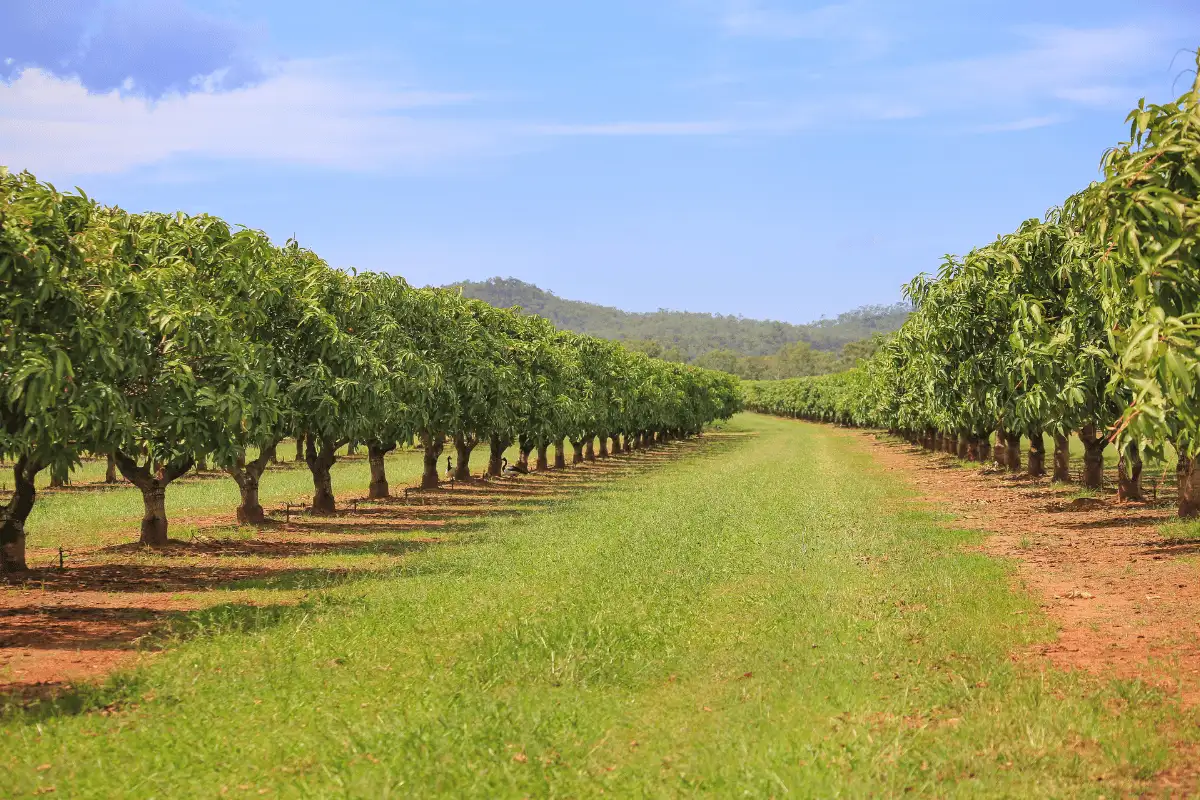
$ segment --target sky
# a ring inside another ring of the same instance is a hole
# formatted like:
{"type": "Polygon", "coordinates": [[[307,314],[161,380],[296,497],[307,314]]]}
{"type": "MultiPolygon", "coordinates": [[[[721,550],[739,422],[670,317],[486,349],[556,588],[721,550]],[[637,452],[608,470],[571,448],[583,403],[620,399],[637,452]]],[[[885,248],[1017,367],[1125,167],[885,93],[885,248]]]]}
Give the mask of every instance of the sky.
{"type": "Polygon", "coordinates": [[[1104,150],[1129,136],[1125,116],[1141,97],[1169,102],[1189,87],[1200,41],[1200,3],[1193,0],[849,0],[831,3],[790,0],[254,0],[0,0],[0,164],[128,209],[208,213],[312,248],[334,266],[397,273],[418,286],[509,275],[572,298],[638,311],[666,308],[805,322],[865,304],[895,302],[911,277],[1038,216],[1096,178],[1104,150]]]}

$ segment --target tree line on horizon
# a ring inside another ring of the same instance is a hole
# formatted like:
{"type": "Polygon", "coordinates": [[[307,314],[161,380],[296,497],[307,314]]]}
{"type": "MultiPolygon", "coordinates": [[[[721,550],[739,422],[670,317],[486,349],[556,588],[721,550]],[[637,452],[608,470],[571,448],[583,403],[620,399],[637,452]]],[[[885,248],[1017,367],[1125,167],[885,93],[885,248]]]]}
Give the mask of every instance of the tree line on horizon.
{"type": "Polygon", "coordinates": [[[823,374],[852,364],[862,354],[852,347],[898,329],[912,309],[907,301],[889,305],[869,305],[806,325],[725,315],[666,310],[642,313],[560,298],[551,292],[515,278],[494,277],[485,281],[452,283],[450,288],[461,288],[465,295],[504,308],[520,307],[524,312],[545,317],[561,328],[621,342],[631,348],[666,361],[706,366],[748,378],[768,378],[823,374]]]}

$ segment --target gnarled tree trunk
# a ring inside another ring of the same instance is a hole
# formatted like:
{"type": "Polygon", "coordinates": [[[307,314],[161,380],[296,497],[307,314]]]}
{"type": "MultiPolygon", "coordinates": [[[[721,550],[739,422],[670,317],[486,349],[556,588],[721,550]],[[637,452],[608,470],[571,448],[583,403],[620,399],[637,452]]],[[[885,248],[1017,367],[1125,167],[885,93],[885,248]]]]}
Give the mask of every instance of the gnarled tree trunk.
{"type": "Polygon", "coordinates": [[[614,432],[611,437],[611,444],[610,451],[612,455],[619,455],[622,451],[622,447],[620,435],[614,432]]]}
{"type": "Polygon", "coordinates": [[[398,446],[396,442],[387,442],[375,441],[367,443],[368,457],[370,472],[370,480],[368,494],[370,500],[387,499],[390,495],[390,487],[386,472],[386,456],[398,446]]]}
{"type": "Polygon", "coordinates": [[[571,438],[572,454],[572,464],[577,465],[581,463],[585,460],[584,453],[584,444],[582,439],[577,439],[571,438]]]}
{"type": "Polygon", "coordinates": [[[311,474],[314,486],[314,495],[311,506],[312,513],[323,515],[336,513],[336,502],[332,487],[331,469],[336,460],[336,451],[346,443],[342,441],[319,438],[310,433],[305,436],[305,458],[311,474]]]}
{"type": "Polygon", "coordinates": [[[1137,444],[1131,443],[1122,450],[1118,463],[1118,501],[1141,501],[1143,497],[1141,485],[1141,477],[1143,466],[1140,450],[1137,444]]]}
{"type": "Polygon", "coordinates": [[[566,469],[566,439],[564,438],[556,442],[554,462],[554,469],[566,469]]]}
{"type": "Polygon", "coordinates": [[[981,463],[986,464],[992,457],[992,450],[990,438],[991,431],[985,431],[976,435],[978,456],[976,460],[981,463]]]}
{"type": "Polygon", "coordinates": [[[585,441],[584,450],[584,456],[587,461],[596,461],[595,446],[594,447],[595,440],[594,435],[589,435],[585,441]]]}
{"type": "Polygon", "coordinates": [[[1091,489],[1103,489],[1104,466],[1103,452],[1107,443],[1106,438],[1098,433],[1097,426],[1093,424],[1083,426],[1080,432],[1080,438],[1084,448],[1084,468],[1082,486],[1091,489]]]}
{"type": "Polygon", "coordinates": [[[1062,483],[1070,483],[1071,479],[1070,470],[1070,440],[1068,435],[1057,432],[1053,434],[1054,443],[1053,466],[1052,481],[1062,483]]]}
{"type": "Polygon", "coordinates": [[[37,459],[24,455],[19,457],[13,467],[14,486],[12,495],[7,504],[0,508],[0,572],[13,572],[27,570],[25,523],[34,505],[36,494],[35,480],[37,475],[44,467],[37,459]]]}
{"type": "Polygon", "coordinates": [[[609,457],[608,446],[608,438],[606,433],[601,433],[598,437],[597,457],[604,459],[609,457]]]}
{"type": "Polygon", "coordinates": [[[518,469],[524,473],[528,473],[530,469],[529,458],[535,446],[534,442],[529,438],[522,436],[519,440],[518,460],[517,465],[518,469]]]}
{"type": "Polygon", "coordinates": [[[536,447],[537,458],[534,466],[535,471],[545,471],[549,470],[550,466],[548,454],[548,445],[543,441],[539,441],[536,447]]]}
{"type": "Polygon", "coordinates": [[[510,442],[499,434],[494,433],[489,436],[489,455],[488,474],[492,477],[501,477],[503,470],[503,463],[504,453],[510,442]]]}
{"type": "Polygon", "coordinates": [[[1177,445],[1176,449],[1180,453],[1177,464],[1178,496],[1178,517],[1185,519],[1191,519],[1200,517],[1200,459],[1183,455],[1185,450],[1177,445]]]}
{"type": "Polygon", "coordinates": [[[272,442],[261,450],[259,456],[250,462],[246,461],[244,452],[237,457],[233,465],[227,469],[239,487],[241,501],[236,510],[236,518],[239,524],[259,525],[266,521],[266,516],[259,499],[259,488],[261,476],[274,456],[277,442],[272,442]]]}
{"type": "Polygon", "coordinates": [[[305,442],[306,436],[302,433],[297,433],[295,441],[295,454],[294,461],[300,462],[305,460],[305,442]]]}
{"type": "Polygon", "coordinates": [[[960,433],[957,437],[956,450],[955,455],[960,459],[966,460],[968,456],[970,447],[968,437],[968,435],[964,433],[960,433]]]}
{"type": "Polygon", "coordinates": [[[472,452],[478,441],[473,435],[469,437],[461,433],[455,433],[454,438],[456,453],[456,461],[453,475],[456,480],[461,481],[470,480],[471,476],[469,464],[472,452]]]}
{"type": "Polygon", "coordinates": [[[1027,432],[1030,442],[1028,454],[1027,475],[1034,477],[1042,477],[1045,473],[1045,447],[1043,431],[1039,429],[1033,429],[1027,432]]]}
{"type": "Polygon", "coordinates": [[[993,450],[993,459],[996,467],[1002,469],[1007,466],[1007,450],[1005,444],[1005,432],[1002,425],[997,425],[996,432],[996,439],[993,450]]]}
{"type": "Polygon", "coordinates": [[[107,462],[106,466],[105,481],[106,484],[115,484],[117,481],[117,472],[116,463],[111,453],[106,456],[107,462]]]}
{"type": "Polygon", "coordinates": [[[1019,433],[1014,433],[1005,431],[1005,458],[1007,467],[1010,473],[1015,473],[1020,472],[1022,467],[1020,447],[1021,437],[1019,433]]]}
{"type": "Polygon", "coordinates": [[[152,472],[150,465],[141,465],[120,450],[115,450],[114,455],[118,468],[125,478],[143,493],[144,513],[140,529],[140,543],[151,546],[164,546],[168,544],[168,523],[165,506],[165,492],[169,483],[188,472],[195,463],[194,457],[189,456],[152,472]]]}
{"type": "Polygon", "coordinates": [[[423,448],[423,470],[421,488],[426,489],[437,489],[440,483],[438,470],[441,454],[444,448],[444,436],[440,434],[435,435],[427,431],[421,431],[420,436],[423,448]]]}

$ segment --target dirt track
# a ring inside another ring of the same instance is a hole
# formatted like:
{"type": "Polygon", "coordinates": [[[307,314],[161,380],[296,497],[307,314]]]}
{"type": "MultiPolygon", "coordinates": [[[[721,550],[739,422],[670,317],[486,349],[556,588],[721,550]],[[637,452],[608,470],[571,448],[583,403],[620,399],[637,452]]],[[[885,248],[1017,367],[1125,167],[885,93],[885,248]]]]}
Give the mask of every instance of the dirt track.
{"type": "Polygon", "coordinates": [[[923,449],[861,433],[846,433],[858,437],[885,469],[904,473],[905,480],[919,490],[924,500],[962,517],[964,526],[991,532],[983,547],[987,553],[1015,561],[1020,582],[1035,596],[1061,631],[1057,642],[1041,646],[1035,654],[1064,669],[1082,669],[1097,675],[1144,680],[1179,695],[1186,704],[1200,704],[1200,539],[1167,539],[1158,526],[1173,519],[1173,504],[1168,501],[1118,504],[1114,494],[1071,500],[1072,487],[1053,486],[1047,479],[1034,479],[983,468],[965,469],[950,456],[926,453],[923,449]]]}

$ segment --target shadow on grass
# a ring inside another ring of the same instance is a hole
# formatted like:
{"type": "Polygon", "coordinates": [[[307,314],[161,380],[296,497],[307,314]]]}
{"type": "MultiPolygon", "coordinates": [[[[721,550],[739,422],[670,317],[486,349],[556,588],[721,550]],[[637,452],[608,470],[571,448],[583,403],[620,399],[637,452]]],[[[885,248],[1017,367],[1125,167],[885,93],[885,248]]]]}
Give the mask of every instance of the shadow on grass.
{"type": "MultiPolygon", "coordinates": [[[[52,718],[92,713],[107,715],[135,709],[145,698],[146,677],[142,671],[117,672],[102,684],[58,682],[0,687],[0,721],[35,724],[52,718]]],[[[162,649],[190,638],[256,632],[279,626],[319,612],[322,608],[350,602],[321,598],[292,605],[224,604],[192,612],[157,612],[147,609],[127,609],[132,612],[142,611],[154,616],[156,624],[151,633],[142,632],[135,643],[113,649],[162,649]]],[[[87,646],[94,649],[96,643],[88,641],[87,646]]]]}
{"type": "MultiPolygon", "coordinates": [[[[288,525],[274,518],[260,528],[208,526],[191,541],[174,540],[165,548],[149,548],[136,544],[115,545],[91,552],[104,557],[134,556],[142,563],[71,563],[71,554],[66,569],[42,568],[0,578],[0,583],[23,589],[59,593],[64,604],[47,613],[42,600],[32,599],[0,614],[0,643],[48,650],[161,648],[187,638],[262,630],[313,613],[319,603],[337,602],[322,594],[298,604],[223,604],[196,611],[171,610],[168,603],[149,598],[169,593],[214,590],[318,591],[387,575],[403,578],[453,574],[455,567],[445,559],[408,563],[402,557],[446,544],[468,545],[479,541],[477,531],[490,522],[510,520],[568,502],[587,493],[610,491],[614,485],[686,458],[715,459],[753,436],[724,433],[586,463],[569,469],[538,472],[515,479],[466,482],[433,490],[410,490],[407,504],[399,496],[383,501],[343,501],[343,510],[329,516],[293,515],[288,525]],[[310,568],[287,564],[287,560],[314,556],[401,557],[364,568],[341,566],[310,568]],[[69,597],[69,593],[99,593],[128,600],[100,605],[87,596],[69,597]]],[[[117,675],[101,686],[54,683],[35,686],[0,686],[0,715],[18,714],[32,721],[56,715],[111,710],[136,702],[140,679],[135,675],[117,675]]],[[[205,480],[225,476],[213,472],[190,480],[205,480]]]]}

